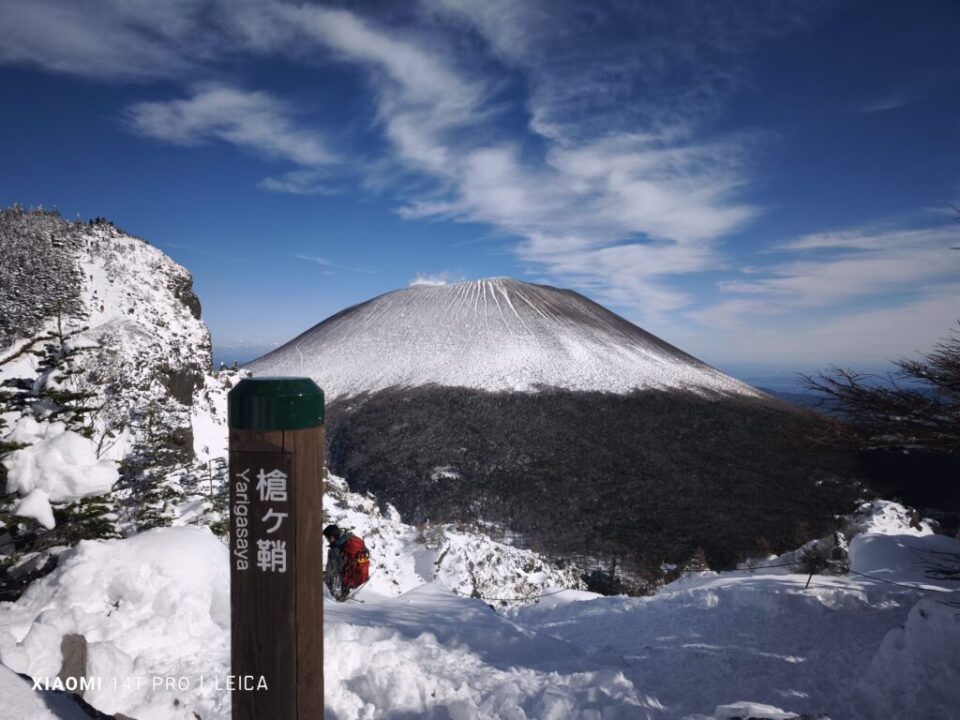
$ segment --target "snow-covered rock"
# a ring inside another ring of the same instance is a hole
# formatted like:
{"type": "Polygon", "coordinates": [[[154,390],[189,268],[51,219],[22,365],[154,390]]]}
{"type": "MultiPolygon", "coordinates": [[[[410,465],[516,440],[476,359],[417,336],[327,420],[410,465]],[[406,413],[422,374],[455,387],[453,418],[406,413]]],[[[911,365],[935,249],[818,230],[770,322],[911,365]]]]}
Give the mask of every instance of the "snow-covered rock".
{"type": "Polygon", "coordinates": [[[23,416],[6,439],[27,445],[5,456],[3,463],[7,470],[7,492],[27,495],[37,489],[42,490],[50,501],[63,502],[109,492],[119,477],[116,461],[98,458],[94,442],[65,427],[62,422],[38,422],[30,416],[23,416]]]}
{"type": "Polygon", "coordinates": [[[191,274],[155,247],[106,223],[66,222],[55,213],[14,209],[0,210],[0,250],[14,261],[1,274],[0,292],[0,380],[36,375],[36,358],[30,353],[30,341],[58,328],[70,336],[73,346],[87,348],[76,357],[80,371],[69,380],[71,390],[95,393],[94,437],[100,457],[122,461],[134,445],[155,442],[160,435],[182,444],[184,457],[190,454],[191,408],[195,392],[204,385],[204,376],[212,370],[210,334],[200,318],[200,305],[193,291],[191,274]]]}
{"type": "Polygon", "coordinates": [[[415,527],[404,523],[396,509],[389,505],[382,512],[374,496],[352,493],[343,478],[327,475],[324,499],[324,521],[351,529],[363,538],[371,554],[372,569],[370,581],[358,594],[361,599],[370,596],[394,597],[427,583],[434,582],[452,593],[467,597],[477,597],[497,606],[539,601],[541,595],[552,595],[559,590],[581,591],[585,587],[576,566],[561,568],[541,554],[492,539],[488,534],[496,528],[465,528],[447,524],[415,527]]]}
{"type": "MultiPolygon", "coordinates": [[[[30,517],[51,530],[54,505],[71,503],[92,496],[109,495],[95,505],[66,511],[90,519],[89,529],[70,536],[108,536],[171,522],[186,514],[178,505],[191,505],[191,520],[217,521],[214,481],[221,483],[227,444],[226,394],[241,373],[212,373],[210,339],[188,271],[158,249],[102,220],[90,223],[65,221],[56,212],[0,209],[0,248],[5,260],[0,272],[0,381],[16,400],[4,403],[0,439],[25,446],[3,457],[7,492],[20,495],[0,511],[30,517]],[[204,479],[204,494],[197,493],[198,478],[204,479]]],[[[33,550],[26,532],[14,553],[33,550]]]]}
{"type": "Polygon", "coordinates": [[[55,521],[49,495],[43,490],[39,488],[34,488],[16,503],[13,512],[16,516],[32,518],[48,529],[55,528],[55,521]]]}
{"type": "Polygon", "coordinates": [[[876,533],[891,535],[929,535],[935,531],[930,521],[921,518],[916,511],[893,501],[878,499],[861,504],[854,513],[845,520],[845,532],[850,538],[857,534],[876,533]]]}

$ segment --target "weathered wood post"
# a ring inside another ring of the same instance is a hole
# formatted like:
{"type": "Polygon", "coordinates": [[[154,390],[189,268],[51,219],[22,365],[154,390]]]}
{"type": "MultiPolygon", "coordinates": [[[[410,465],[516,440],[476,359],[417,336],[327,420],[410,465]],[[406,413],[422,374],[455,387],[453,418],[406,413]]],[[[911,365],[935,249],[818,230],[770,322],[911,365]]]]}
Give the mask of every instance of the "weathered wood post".
{"type": "Polygon", "coordinates": [[[324,451],[324,395],[309,378],[253,378],[243,380],[228,394],[230,506],[232,716],[234,720],[315,720],[323,717],[322,514],[324,451]]]}

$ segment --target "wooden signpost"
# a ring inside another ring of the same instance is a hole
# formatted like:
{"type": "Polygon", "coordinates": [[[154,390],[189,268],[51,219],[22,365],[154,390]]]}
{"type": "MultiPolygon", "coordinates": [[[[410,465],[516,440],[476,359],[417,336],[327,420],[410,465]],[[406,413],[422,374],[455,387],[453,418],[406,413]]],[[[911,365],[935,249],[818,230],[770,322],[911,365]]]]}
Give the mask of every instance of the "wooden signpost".
{"type": "Polygon", "coordinates": [[[242,380],[229,394],[230,462],[231,664],[232,719],[236,720],[314,720],[323,718],[322,513],[324,451],[324,395],[318,386],[308,378],[252,378],[242,380]]]}

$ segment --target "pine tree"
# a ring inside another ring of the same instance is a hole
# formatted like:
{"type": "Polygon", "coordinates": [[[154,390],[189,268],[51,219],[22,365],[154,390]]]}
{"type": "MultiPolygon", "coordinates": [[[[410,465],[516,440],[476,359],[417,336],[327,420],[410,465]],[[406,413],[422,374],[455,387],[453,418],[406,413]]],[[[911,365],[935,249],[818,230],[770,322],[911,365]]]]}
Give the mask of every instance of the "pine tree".
{"type": "Polygon", "coordinates": [[[37,357],[37,377],[7,379],[0,395],[0,409],[6,412],[30,413],[36,420],[62,421],[66,428],[88,438],[92,438],[93,428],[87,416],[99,409],[90,402],[98,396],[95,391],[80,388],[80,377],[84,371],[80,361],[83,355],[97,349],[96,345],[83,345],[77,339],[89,328],[83,327],[69,331],[64,331],[61,309],[58,305],[55,329],[30,340],[17,352],[5,359],[5,364],[28,353],[37,357]]]}
{"type": "MultiPolygon", "coordinates": [[[[98,347],[85,344],[79,339],[88,327],[65,330],[61,309],[58,305],[55,327],[29,341],[2,361],[7,364],[26,355],[33,355],[37,360],[35,377],[9,378],[0,389],[0,458],[27,446],[4,437],[8,426],[3,417],[4,413],[30,417],[40,422],[63,422],[65,429],[92,440],[94,429],[91,416],[99,409],[95,402],[98,393],[82,384],[83,356],[98,347]]],[[[4,570],[28,553],[40,553],[56,546],[72,545],[83,539],[119,537],[115,502],[111,493],[59,505],[54,508],[55,527],[48,530],[32,519],[13,515],[18,497],[9,493],[2,498],[0,517],[14,542],[15,552],[0,560],[0,596],[10,599],[23,589],[27,580],[53,569],[55,562],[40,563],[36,572],[14,579],[8,577],[4,570]]],[[[7,470],[0,462],[0,491],[6,491],[7,470]]]]}

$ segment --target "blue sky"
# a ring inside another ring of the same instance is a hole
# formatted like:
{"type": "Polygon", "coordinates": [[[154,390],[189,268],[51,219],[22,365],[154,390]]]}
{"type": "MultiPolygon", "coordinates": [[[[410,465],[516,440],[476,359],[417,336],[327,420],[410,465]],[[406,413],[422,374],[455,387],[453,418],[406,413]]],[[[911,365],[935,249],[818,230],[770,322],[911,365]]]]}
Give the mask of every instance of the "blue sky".
{"type": "Polygon", "coordinates": [[[103,0],[5,0],[0,6],[0,81],[6,110],[0,117],[0,204],[56,207],[67,217],[105,216],[161,248],[191,270],[220,354],[285,341],[343,307],[421,279],[439,282],[502,275],[577,289],[667,340],[722,368],[811,370],[834,363],[869,366],[929,349],[960,317],[960,225],[948,203],[960,204],[960,9],[956,2],[539,2],[535,0],[460,0],[311,4],[264,0],[103,0]]]}

